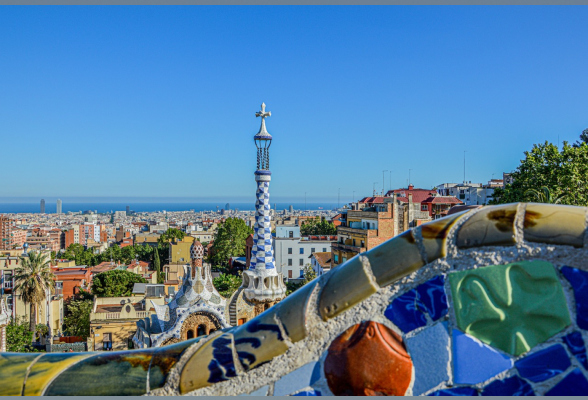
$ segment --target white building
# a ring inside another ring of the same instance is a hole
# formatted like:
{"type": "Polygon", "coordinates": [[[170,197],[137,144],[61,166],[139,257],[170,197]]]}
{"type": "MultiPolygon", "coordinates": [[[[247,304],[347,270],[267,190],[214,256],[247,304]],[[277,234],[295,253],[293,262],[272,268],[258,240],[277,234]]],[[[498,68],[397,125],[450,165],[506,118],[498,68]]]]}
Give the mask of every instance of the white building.
{"type": "Polygon", "coordinates": [[[336,241],[336,237],[323,237],[327,240],[311,240],[307,237],[301,237],[300,227],[293,225],[281,225],[276,227],[276,236],[273,242],[275,259],[277,271],[289,279],[297,280],[303,278],[304,267],[311,264],[310,256],[316,252],[331,252],[331,243],[336,241]]]}
{"type": "Polygon", "coordinates": [[[454,196],[465,203],[465,205],[486,205],[493,199],[494,189],[502,186],[502,180],[491,180],[487,184],[467,182],[461,183],[444,183],[436,186],[438,193],[443,196],[454,196]]]}

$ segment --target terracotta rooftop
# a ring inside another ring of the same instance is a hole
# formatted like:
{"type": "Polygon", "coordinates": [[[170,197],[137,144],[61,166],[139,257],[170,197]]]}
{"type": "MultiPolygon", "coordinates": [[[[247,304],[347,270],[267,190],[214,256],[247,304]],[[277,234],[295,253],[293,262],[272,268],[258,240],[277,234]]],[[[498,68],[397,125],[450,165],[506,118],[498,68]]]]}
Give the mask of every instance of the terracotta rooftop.
{"type": "Polygon", "coordinates": [[[314,256],[318,263],[322,268],[330,268],[331,266],[331,253],[329,252],[315,252],[311,254],[311,257],[314,256]]]}

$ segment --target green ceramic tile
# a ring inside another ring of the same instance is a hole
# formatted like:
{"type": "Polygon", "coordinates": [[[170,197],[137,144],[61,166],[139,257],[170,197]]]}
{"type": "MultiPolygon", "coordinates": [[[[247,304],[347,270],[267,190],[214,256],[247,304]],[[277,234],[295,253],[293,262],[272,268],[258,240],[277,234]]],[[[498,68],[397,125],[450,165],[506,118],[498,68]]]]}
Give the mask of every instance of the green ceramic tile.
{"type": "Polygon", "coordinates": [[[562,205],[544,204],[527,204],[524,222],[524,239],[528,241],[555,244],[571,245],[577,247],[582,247],[584,238],[586,209],[585,207],[579,207],[562,205]]]}
{"type": "Polygon", "coordinates": [[[423,266],[425,264],[422,258],[415,240],[412,230],[408,230],[369,251],[363,254],[369,259],[371,268],[374,275],[379,286],[383,287],[393,283],[423,266]]]}
{"type": "Polygon", "coordinates": [[[5,396],[12,396],[21,395],[23,390],[23,385],[27,369],[34,360],[42,354],[36,353],[26,354],[12,353],[0,353],[0,395],[5,396]]]}
{"type": "Polygon", "coordinates": [[[455,224],[467,211],[463,211],[425,224],[417,228],[421,233],[425,250],[427,254],[427,262],[431,262],[439,258],[442,258],[446,256],[446,242],[449,231],[455,224]]]}
{"type": "Polygon", "coordinates": [[[356,256],[343,265],[335,268],[330,273],[330,277],[320,293],[319,307],[319,311],[323,320],[334,317],[358,303],[377,291],[378,287],[373,280],[364,269],[359,256],[356,256]]]}
{"type": "Polygon", "coordinates": [[[483,342],[516,356],[528,351],[536,345],[543,342],[570,324],[570,318],[562,287],[552,263],[543,261],[523,261],[523,262],[485,267],[477,269],[450,273],[449,278],[457,323],[461,330],[476,337],[483,342]]]}
{"type": "Polygon", "coordinates": [[[64,371],[70,366],[90,356],[90,353],[48,353],[50,354],[45,354],[34,363],[27,377],[25,386],[24,395],[31,396],[38,396],[42,395],[44,390],[48,383],[52,381],[55,377],[64,371]]]}
{"type": "Polygon", "coordinates": [[[517,209],[517,204],[507,204],[505,205],[483,208],[465,222],[459,230],[457,237],[457,246],[461,248],[495,245],[515,245],[515,232],[514,225],[517,209]]]}
{"type": "Polygon", "coordinates": [[[51,396],[64,395],[87,396],[130,395],[141,395],[147,392],[147,374],[154,349],[151,350],[136,350],[117,352],[98,353],[75,364],[68,368],[66,373],[58,375],[49,385],[44,394],[51,396]]]}
{"type": "Polygon", "coordinates": [[[156,349],[155,353],[154,353],[149,372],[149,389],[151,390],[163,387],[170,371],[179,360],[184,353],[186,349],[200,341],[201,337],[185,341],[156,349]]]}
{"type": "Polygon", "coordinates": [[[293,293],[276,305],[277,309],[277,313],[286,331],[286,333],[292,342],[296,342],[302,340],[308,335],[307,324],[307,315],[309,304],[310,296],[317,283],[316,279],[293,293]]]}

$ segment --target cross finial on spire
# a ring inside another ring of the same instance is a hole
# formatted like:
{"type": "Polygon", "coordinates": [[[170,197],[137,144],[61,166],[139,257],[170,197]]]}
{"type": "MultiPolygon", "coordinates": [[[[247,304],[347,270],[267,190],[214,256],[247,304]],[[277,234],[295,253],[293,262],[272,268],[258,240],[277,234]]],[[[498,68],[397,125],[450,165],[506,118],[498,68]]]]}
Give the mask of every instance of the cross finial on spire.
{"type": "Polygon", "coordinates": [[[265,109],[266,106],[265,103],[262,103],[261,106],[261,111],[260,111],[256,113],[256,117],[262,117],[262,120],[266,118],[267,117],[271,116],[271,112],[266,112],[265,109]]]}

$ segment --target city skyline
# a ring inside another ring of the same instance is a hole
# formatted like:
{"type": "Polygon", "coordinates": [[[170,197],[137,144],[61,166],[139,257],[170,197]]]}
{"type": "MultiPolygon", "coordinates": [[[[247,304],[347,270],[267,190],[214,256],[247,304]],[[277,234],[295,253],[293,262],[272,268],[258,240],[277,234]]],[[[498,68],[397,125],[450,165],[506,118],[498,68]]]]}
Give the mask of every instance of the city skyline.
{"type": "MultiPolygon", "coordinates": [[[[3,55],[1,61],[0,128],[7,148],[18,148],[26,143],[29,162],[21,164],[18,174],[6,175],[4,197],[62,198],[75,197],[195,197],[213,195],[232,202],[239,197],[250,199],[255,159],[247,150],[258,127],[252,117],[263,100],[272,111],[267,130],[278,140],[273,147],[274,198],[303,198],[306,192],[318,198],[337,198],[339,189],[349,198],[382,190],[382,171],[387,170],[384,187],[406,187],[408,178],[416,187],[429,188],[444,182],[462,182],[464,150],[466,154],[466,180],[484,183],[514,169],[534,143],[575,141],[586,126],[588,76],[582,71],[588,60],[583,38],[588,36],[585,7],[504,8],[500,7],[388,8],[361,7],[199,8],[107,8],[63,7],[30,8],[4,7],[0,20],[3,55]],[[49,160],[53,179],[37,173],[49,160]],[[264,24],[251,26],[250,20],[264,20],[264,24]],[[84,157],[83,168],[71,167],[84,157]],[[206,32],[223,32],[206,38],[206,32]]],[[[4,163],[17,166],[21,153],[8,151],[4,163]]]]}

